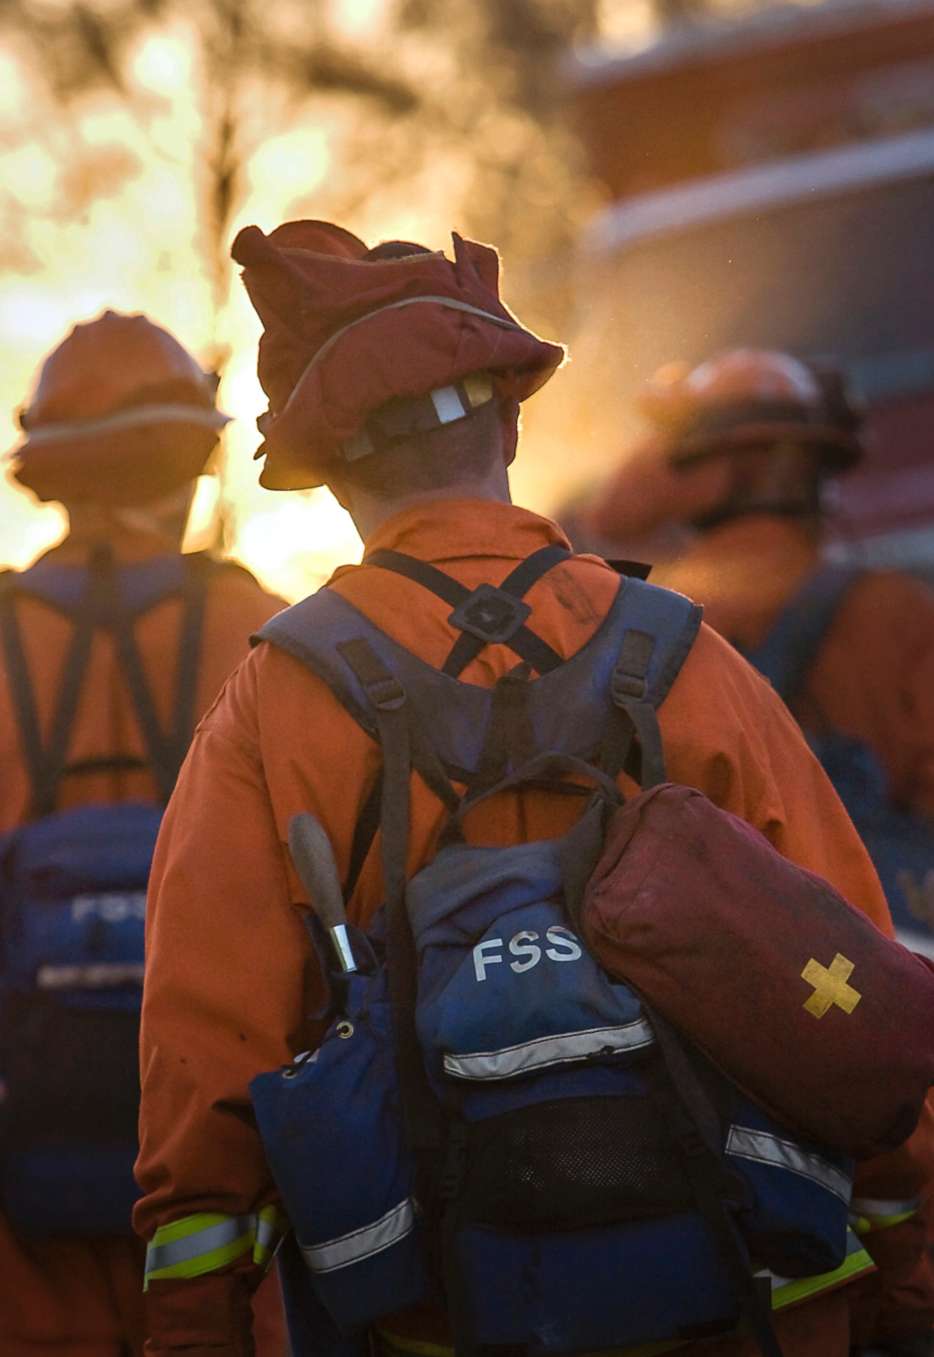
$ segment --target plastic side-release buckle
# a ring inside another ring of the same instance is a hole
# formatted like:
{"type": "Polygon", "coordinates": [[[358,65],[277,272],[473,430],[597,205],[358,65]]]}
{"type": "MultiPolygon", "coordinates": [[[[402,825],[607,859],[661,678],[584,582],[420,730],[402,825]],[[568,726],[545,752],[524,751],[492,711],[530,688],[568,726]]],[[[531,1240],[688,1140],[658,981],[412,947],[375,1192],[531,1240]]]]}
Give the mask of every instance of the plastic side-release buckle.
{"type": "Polygon", "coordinates": [[[523,625],[531,614],[530,606],[496,586],[481,584],[451,613],[448,619],[451,625],[488,643],[502,643],[512,638],[523,625]]]}

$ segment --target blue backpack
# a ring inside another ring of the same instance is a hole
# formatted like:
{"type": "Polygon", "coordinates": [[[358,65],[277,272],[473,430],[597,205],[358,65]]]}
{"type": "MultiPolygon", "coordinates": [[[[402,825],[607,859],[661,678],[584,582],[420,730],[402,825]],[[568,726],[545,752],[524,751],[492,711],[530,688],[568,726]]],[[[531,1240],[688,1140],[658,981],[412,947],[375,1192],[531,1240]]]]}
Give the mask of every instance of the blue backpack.
{"type": "MultiPolygon", "coordinates": [[[[423,562],[382,550],[366,560],[420,581],[452,604],[451,620],[463,631],[440,673],[398,645],[337,594],[326,589],[276,617],[258,634],[313,669],[381,748],[384,768],[376,791],[387,902],[366,934],[350,928],[357,970],[347,975],[336,968],[314,916],[308,920],[330,983],[329,1026],[320,1048],[252,1081],[251,1094],[266,1153],[294,1231],[279,1257],[296,1357],[363,1352],[366,1331],[408,1306],[430,1301],[445,1305],[460,1354],[502,1345],[531,1354],[571,1353],[707,1337],[747,1323],[767,1357],[781,1357],[769,1324],[769,1299],[781,1305],[843,1278],[858,1249],[846,1230],[852,1163],[778,1125],[645,1005],[638,993],[604,973],[581,940],[575,911],[603,840],[605,816],[619,803],[616,777],[624,768],[649,787],[665,777],[656,713],[699,629],[700,611],[684,597],[624,577],[612,608],[591,641],[566,662],[528,627],[524,590],[567,553],[553,546],[522,562],[501,586],[469,590],[423,562]],[[584,813],[564,838],[498,847],[470,846],[460,833],[464,817],[480,799],[512,787],[580,798],[584,813]],[[406,882],[410,772],[414,768],[451,813],[435,859],[406,882]],[[520,665],[489,690],[457,680],[465,665],[493,641],[511,647],[520,665]]],[[[365,810],[357,836],[352,877],[372,840],[375,824],[365,810]]]]}
{"type": "Polygon", "coordinates": [[[133,1179],[139,1098],[138,1045],[147,879],[164,804],[135,802],[55,810],[61,777],[151,766],[163,801],[169,797],[192,732],[201,624],[210,561],[200,557],[168,557],[115,569],[108,555],[98,555],[87,569],[41,563],[26,573],[0,575],[0,644],[33,793],[29,822],[0,839],[0,1211],[21,1237],[129,1235],[131,1209],[138,1193],[133,1179]],[[108,757],[69,761],[70,736],[96,628],[110,629],[145,740],[148,758],[108,757]],[[43,742],[16,613],[17,595],[39,598],[74,621],[47,743],[43,742]],[[160,726],[133,633],[134,620],[172,594],[184,596],[173,729],[160,726]]]}
{"type": "MultiPolygon", "coordinates": [[[[922,820],[899,808],[891,799],[886,773],[878,757],[863,741],[832,730],[806,731],[809,742],[825,769],[868,850],[880,878],[898,934],[908,944],[934,954],[934,920],[917,918],[912,912],[897,876],[906,870],[919,880],[934,868],[934,833],[922,820]]],[[[859,567],[830,564],[822,567],[809,577],[792,598],[760,645],[745,655],[793,710],[802,694],[823,641],[849,591],[864,572],[859,567]]]]}

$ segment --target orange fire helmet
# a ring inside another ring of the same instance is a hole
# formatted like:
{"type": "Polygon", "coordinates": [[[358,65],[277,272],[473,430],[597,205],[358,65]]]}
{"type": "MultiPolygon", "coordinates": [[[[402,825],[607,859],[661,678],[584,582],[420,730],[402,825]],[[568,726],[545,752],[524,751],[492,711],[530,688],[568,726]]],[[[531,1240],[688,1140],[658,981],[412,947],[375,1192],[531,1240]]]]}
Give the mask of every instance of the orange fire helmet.
{"type": "Polygon", "coordinates": [[[654,428],[631,447],[587,515],[590,528],[618,542],[657,534],[666,524],[700,522],[728,501],[733,483],[728,453],[792,441],[815,448],[821,470],[838,473],[853,465],[863,453],[860,435],[863,414],[849,391],[842,370],[829,363],[809,365],[780,352],[742,349],[725,353],[694,368],[685,363],[669,363],[657,371],[640,396],[640,406],[654,428]]]}
{"type": "Polygon", "coordinates": [[[14,454],[17,460],[16,477],[43,499],[87,500],[115,504],[145,503],[191,481],[202,471],[227,419],[215,406],[216,383],[171,334],[142,315],[122,315],[108,310],[92,322],[78,325],[46,359],[30,404],[19,415],[25,438],[14,454]]]}
{"type": "Polygon", "coordinates": [[[717,356],[692,369],[683,364],[669,365],[659,371],[642,394],[642,408],[655,427],[667,437],[668,457],[676,465],[753,447],[792,441],[816,449],[823,472],[839,473],[853,466],[864,453],[859,437],[860,415],[847,390],[842,372],[830,365],[811,366],[789,354],[768,350],[736,349],[717,356]]]}

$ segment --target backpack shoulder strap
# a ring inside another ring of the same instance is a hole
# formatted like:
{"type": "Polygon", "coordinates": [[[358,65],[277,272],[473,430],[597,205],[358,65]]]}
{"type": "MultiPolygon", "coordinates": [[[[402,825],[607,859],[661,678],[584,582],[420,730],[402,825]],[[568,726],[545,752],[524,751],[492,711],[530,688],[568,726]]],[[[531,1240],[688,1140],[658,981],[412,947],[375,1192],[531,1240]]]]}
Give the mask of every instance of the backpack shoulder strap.
{"type": "Polygon", "coordinates": [[[462,632],[442,666],[442,672],[457,678],[488,644],[501,643],[510,647],[518,657],[540,673],[549,672],[562,664],[562,656],[525,624],[532,610],[521,600],[530,588],[555,565],[571,556],[568,549],[558,544],[549,544],[524,559],[509,573],[500,586],[484,584],[472,590],[431,564],[400,552],[384,549],[369,554],[363,563],[392,571],[413,580],[453,607],[448,621],[462,632]]]}
{"type": "Polygon", "coordinates": [[[624,602],[623,617],[610,682],[610,695],[615,711],[623,716],[624,722],[612,721],[605,736],[602,762],[609,772],[618,773],[626,764],[633,736],[639,745],[639,782],[644,789],[665,781],[665,763],[657,713],[678,676],[699,632],[703,610],[684,595],[649,584],[637,577],[625,579],[620,586],[624,602]]]}
{"type": "MultiPolygon", "coordinates": [[[[659,772],[660,744],[651,715],[665,699],[697,635],[702,610],[683,596],[633,578],[623,578],[608,614],[590,641],[571,658],[528,685],[528,714],[534,748],[587,756],[602,744],[614,709],[626,712],[630,730],[639,725],[644,763],[648,747],[652,776],[659,772]]],[[[254,643],[267,641],[288,652],[318,676],[368,735],[379,738],[371,697],[346,659],[346,644],[362,637],[401,684],[436,736],[437,749],[450,772],[466,771],[466,782],[478,767],[491,710],[494,690],[464,683],[431,668],[397,644],[335,591],[326,588],[274,616],[253,638],[254,643]]]]}
{"type": "Polygon", "coordinates": [[[862,568],[846,564],[828,564],[817,569],[794,594],[760,644],[744,654],[746,658],[772,685],[786,703],[791,703],[800,695],[825,637],[850,590],[863,573],[862,568]]]}
{"type": "MultiPolygon", "coordinates": [[[[193,730],[196,679],[207,580],[217,564],[207,557],[171,555],[119,569],[110,560],[94,559],[85,568],[42,563],[21,574],[6,571],[0,578],[0,627],[5,662],[33,790],[33,815],[44,815],[53,810],[58,783],[66,768],[68,747],[95,628],[111,627],[152,768],[164,799],[169,797],[193,730]],[[43,747],[32,687],[15,612],[16,593],[37,597],[74,621],[74,633],[66,656],[48,745],[43,747]],[[160,602],[181,591],[184,601],[172,732],[167,738],[162,732],[133,633],[133,620],[160,602]]],[[[92,768],[121,764],[126,761],[103,759],[76,766],[92,768]]]]}
{"type": "Polygon", "coordinates": [[[20,744],[27,769],[34,802],[38,799],[43,770],[44,756],[37,710],[15,607],[16,573],[8,570],[0,573],[0,641],[2,645],[4,666],[9,684],[19,732],[20,744]]]}

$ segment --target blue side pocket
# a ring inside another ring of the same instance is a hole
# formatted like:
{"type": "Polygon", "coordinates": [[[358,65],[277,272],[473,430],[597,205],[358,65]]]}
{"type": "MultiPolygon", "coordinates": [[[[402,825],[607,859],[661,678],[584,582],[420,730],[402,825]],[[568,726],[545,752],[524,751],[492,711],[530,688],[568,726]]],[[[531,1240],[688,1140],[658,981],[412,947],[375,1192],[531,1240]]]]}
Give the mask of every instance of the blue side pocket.
{"type": "Polygon", "coordinates": [[[382,968],[373,974],[350,977],[344,1015],[331,1026],[317,1052],[292,1066],[256,1077],[251,1084],[251,1094],[265,1150],[315,1293],[342,1331],[351,1331],[423,1299],[429,1290],[422,1254],[413,1165],[403,1141],[402,1119],[385,973],[382,968]]]}
{"type": "Polygon", "coordinates": [[[761,1258],[772,1271],[786,1277],[815,1275],[839,1267],[846,1256],[849,1206],[852,1185],[853,1161],[825,1146],[814,1145],[787,1131],[751,1102],[741,1098],[733,1109],[732,1123],[727,1129],[725,1147],[727,1159],[751,1188],[751,1203],[741,1218],[742,1230],[755,1256],[761,1258]]]}

